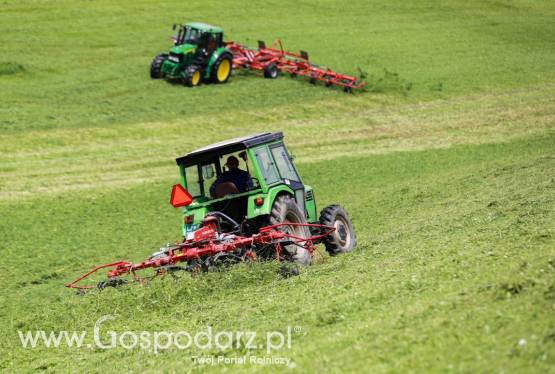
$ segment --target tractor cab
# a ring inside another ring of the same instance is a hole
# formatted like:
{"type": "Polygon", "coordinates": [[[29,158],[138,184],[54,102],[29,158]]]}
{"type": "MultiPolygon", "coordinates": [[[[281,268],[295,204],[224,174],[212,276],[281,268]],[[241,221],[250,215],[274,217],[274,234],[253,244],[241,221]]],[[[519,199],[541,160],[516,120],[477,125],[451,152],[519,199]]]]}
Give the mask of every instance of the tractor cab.
{"type": "Polygon", "coordinates": [[[175,46],[187,45],[191,47],[212,51],[223,46],[223,29],[218,27],[202,23],[190,23],[183,25],[173,25],[173,29],[178,31],[176,35],[173,38],[175,46]]]}
{"type": "Polygon", "coordinates": [[[316,222],[316,209],[311,186],[304,185],[283,142],[283,133],[275,133],[263,133],[237,138],[203,147],[184,156],[176,159],[181,174],[181,186],[186,189],[192,200],[184,209],[184,235],[196,230],[206,215],[211,212],[221,212],[240,225],[248,224],[255,228],[267,223],[277,197],[287,195],[298,205],[299,219],[310,222],[316,222]]]}

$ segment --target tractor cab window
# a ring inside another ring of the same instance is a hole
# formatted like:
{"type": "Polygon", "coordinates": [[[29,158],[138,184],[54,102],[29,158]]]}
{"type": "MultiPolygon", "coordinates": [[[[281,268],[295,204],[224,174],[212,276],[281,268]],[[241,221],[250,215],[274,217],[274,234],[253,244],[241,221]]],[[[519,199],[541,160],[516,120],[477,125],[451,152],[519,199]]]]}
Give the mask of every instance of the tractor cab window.
{"type": "Polygon", "coordinates": [[[190,194],[194,197],[200,197],[202,196],[209,197],[210,186],[215,182],[218,176],[217,171],[217,167],[215,163],[206,163],[208,164],[195,165],[185,168],[187,189],[190,194]]]}
{"type": "Polygon", "coordinates": [[[204,48],[208,51],[210,52],[214,51],[217,47],[216,40],[213,35],[214,34],[208,33],[203,33],[200,38],[198,45],[200,48],[204,48]]]}
{"type": "Polygon", "coordinates": [[[201,187],[202,181],[199,176],[198,169],[198,165],[194,165],[185,168],[186,178],[186,187],[188,191],[193,197],[197,197],[202,196],[202,191],[201,187]]]}
{"type": "Polygon", "coordinates": [[[216,180],[217,178],[216,165],[213,163],[209,163],[211,164],[206,164],[201,166],[201,171],[204,195],[208,197],[209,196],[209,192],[212,185],[216,180]]]}
{"type": "Polygon", "coordinates": [[[300,179],[292,163],[291,162],[290,157],[283,145],[271,148],[272,153],[278,169],[282,179],[287,179],[300,182],[300,179]]]}
{"type": "Polygon", "coordinates": [[[259,167],[260,167],[261,171],[267,185],[277,182],[280,178],[272,157],[268,150],[267,146],[262,146],[255,149],[255,153],[259,167]]]}
{"type": "Polygon", "coordinates": [[[186,188],[193,197],[203,197],[209,199],[217,199],[229,195],[238,194],[260,188],[260,182],[250,174],[253,169],[252,160],[249,159],[246,151],[241,151],[232,153],[221,155],[205,161],[200,164],[189,166],[185,168],[186,188]]]}
{"type": "Polygon", "coordinates": [[[250,176],[250,171],[252,167],[245,151],[242,151],[219,156],[219,163],[221,166],[221,171],[219,171],[216,179],[212,182],[208,188],[211,197],[218,198],[228,195],[243,193],[259,187],[258,181],[250,176]]]}
{"type": "Polygon", "coordinates": [[[183,43],[192,44],[197,44],[200,36],[200,31],[196,29],[188,27],[186,27],[185,30],[183,41],[183,43]]]}

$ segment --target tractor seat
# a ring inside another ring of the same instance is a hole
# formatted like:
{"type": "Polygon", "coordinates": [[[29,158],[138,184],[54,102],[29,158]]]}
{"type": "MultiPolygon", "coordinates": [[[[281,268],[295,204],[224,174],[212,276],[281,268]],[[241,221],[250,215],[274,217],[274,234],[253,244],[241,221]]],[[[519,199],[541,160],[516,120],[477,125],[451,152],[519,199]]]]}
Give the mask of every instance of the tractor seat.
{"type": "Polygon", "coordinates": [[[215,192],[215,198],[219,198],[223,197],[227,195],[239,194],[240,192],[236,186],[233,182],[223,182],[225,183],[221,183],[216,187],[215,192]]]}

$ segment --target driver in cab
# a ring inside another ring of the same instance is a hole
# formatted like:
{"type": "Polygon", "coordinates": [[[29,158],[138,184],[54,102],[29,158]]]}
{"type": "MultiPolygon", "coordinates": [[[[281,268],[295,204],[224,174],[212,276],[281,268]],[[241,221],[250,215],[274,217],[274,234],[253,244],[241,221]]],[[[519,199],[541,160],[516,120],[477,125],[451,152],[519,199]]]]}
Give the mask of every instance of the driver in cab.
{"type": "Polygon", "coordinates": [[[239,160],[234,156],[228,156],[225,166],[226,166],[228,170],[219,175],[210,188],[210,195],[216,198],[222,197],[226,195],[246,192],[252,188],[252,183],[251,178],[248,172],[240,169],[239,166],[239,160]]]}

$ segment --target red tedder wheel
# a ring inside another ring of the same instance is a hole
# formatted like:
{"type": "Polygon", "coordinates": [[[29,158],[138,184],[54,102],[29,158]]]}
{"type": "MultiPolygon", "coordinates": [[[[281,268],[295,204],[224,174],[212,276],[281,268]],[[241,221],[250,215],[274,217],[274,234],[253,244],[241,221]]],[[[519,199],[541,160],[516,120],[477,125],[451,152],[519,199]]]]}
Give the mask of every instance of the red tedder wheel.
{"type": "Polygon", "coordinates": [[[264,67],[264,77],[270,79],[276,79],[279,75],[279,70],[276,64],[274,63],[272,63],[264,67]]]}

